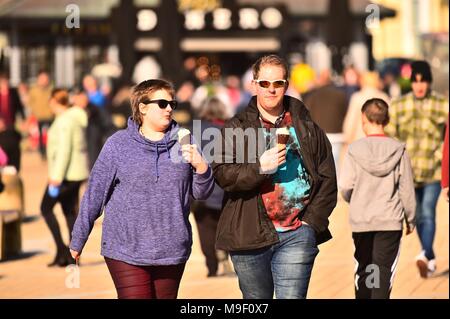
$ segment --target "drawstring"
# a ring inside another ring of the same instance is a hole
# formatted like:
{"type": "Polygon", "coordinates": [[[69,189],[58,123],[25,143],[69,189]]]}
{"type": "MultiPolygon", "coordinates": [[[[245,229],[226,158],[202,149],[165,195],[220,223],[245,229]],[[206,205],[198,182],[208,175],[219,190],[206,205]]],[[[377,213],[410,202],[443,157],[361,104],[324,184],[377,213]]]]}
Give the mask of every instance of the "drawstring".
{"type": "Polygon", "coordinates": [[[156,155],[155,165],[156,177],[155,182],[157,182],[159,178],[159,171],[158,167],[159,153],[158,144],[156,144],[156,149],[157,157],[156,155]]]}
{"type": "Polygon", "coordinates": [[[171,156],[169,151],[167,142],[166,137],[165,135],[163,139],[164,139],[164,141],[166,150],[168,154],[168,158],[171,159],[171,156]]]}

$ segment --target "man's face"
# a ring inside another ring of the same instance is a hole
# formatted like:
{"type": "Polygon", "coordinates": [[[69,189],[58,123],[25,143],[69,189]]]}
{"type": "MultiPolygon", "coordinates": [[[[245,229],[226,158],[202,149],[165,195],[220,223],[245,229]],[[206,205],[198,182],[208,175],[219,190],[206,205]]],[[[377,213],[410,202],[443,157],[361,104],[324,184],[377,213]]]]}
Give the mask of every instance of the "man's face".
{"type": "Polygon", "coordinates": [[[411,84],[413,93],[416,98],[421,99],[425,97],[428,91],[429,87],[429,83],[424,81],[421,74],[417,74],[415,79],[414,80],[411,84]]]}
{"type": "Polygon", "coordinates": [[[256,93],[258,106],[262,107],[264,110],[269,111],[279,108],[282,104],[283,98],[285,94],[288,87],[288,82],[286,81],[284,86],[279,87],[274,83],[272,82],[269,87],[266,88],[261,86],[263,80],[272,81],[281,80],[285,80],[285,75],[284,70],[281,66],[273,65],[262,65],[258,74],[258,78],[253,81],[254,90],[256,93]]]}

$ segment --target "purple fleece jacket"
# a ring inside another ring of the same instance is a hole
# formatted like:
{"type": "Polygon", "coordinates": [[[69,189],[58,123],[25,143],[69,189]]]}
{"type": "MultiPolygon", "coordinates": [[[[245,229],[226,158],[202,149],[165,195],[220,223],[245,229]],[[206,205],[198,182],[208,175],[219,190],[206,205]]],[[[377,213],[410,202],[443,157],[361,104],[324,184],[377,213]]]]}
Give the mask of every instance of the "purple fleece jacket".
{"type": "Polygon", "coordinates": [[[91,172],[87,188],[82,200],[79,214],[72,233],[71,249],[81,252],[88,238],[96,219],[104,212],[101,254],[106,257],[136,265],[172,265],[186,262],[191,252],[192,240],[192,230],[188,218],[190,211],[190,195],[195,199],[206,199],[213,190],[214,184],[211,167],[203,174],[196,174],[190,164],[181,162],[181,147],[177,140],[178,124],[173,120],[162,141],[152,142],[139,134],[137,125],[129,118],[127,129],[117,132],[107,140],[91,172]]]}

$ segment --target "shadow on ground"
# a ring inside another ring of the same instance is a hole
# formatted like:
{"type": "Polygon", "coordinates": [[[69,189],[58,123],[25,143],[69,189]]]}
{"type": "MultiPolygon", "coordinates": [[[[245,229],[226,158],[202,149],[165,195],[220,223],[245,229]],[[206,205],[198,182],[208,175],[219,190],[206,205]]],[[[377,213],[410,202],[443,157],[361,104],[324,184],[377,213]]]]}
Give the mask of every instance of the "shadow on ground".
{"type": "Polygon", "coordinates": [[[37,255],[44,254],[46,253],[43,251],[31,251],[29,252],[23,252],[15,255],[9,256],[6,258],[0,261],[0,263],[4,263],[8,262],[17,261],[25,259],[28,259],[37,255]]]}

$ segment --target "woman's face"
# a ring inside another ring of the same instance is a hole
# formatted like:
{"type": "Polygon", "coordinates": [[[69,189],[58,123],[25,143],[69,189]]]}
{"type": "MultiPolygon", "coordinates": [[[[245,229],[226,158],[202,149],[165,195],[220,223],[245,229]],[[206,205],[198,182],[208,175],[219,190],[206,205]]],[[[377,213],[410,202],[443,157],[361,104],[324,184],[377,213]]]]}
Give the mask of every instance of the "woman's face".
{"type": "MultiPolygon", "coordinates": [[[[141,103],[139,107],[142,115],[143,125],[148,127],[155,131],[159,132],[163,132],[167,129],[170,124],[172,120],[172,115],[173,111],[172,107],[168,104],[164,109],[160,108],[157,102],[151,102],[147,104],[141,103]]],[[[168,91],[164,90],[158,90],[149,95],[149,100],[152,101],[159,100],[163,100],[172,101],[173,99],[171,95],[168,91]]]]}

